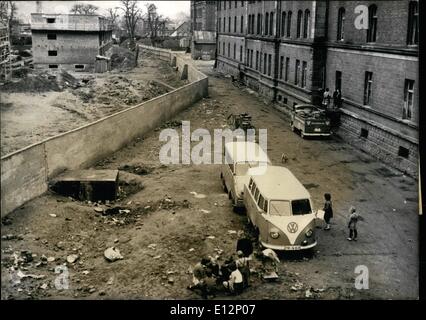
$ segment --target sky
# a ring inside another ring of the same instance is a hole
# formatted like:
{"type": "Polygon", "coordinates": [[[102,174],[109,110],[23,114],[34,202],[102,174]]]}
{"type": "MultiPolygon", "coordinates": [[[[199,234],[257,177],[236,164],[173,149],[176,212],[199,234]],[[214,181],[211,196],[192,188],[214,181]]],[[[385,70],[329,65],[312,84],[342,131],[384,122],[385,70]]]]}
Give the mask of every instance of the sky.
{"type": "MultiPolygon", "coordinates": [[[[106,8],[120,7],[120,1],[41,1],[42,3],[43,12],[48,13],[69,13],[71,7],[76,3],[91,3],[100,8],[98,14],[106,14],[106,8]]],[[[177,19],[182,12],[190,16],[190,1],[138,1],[140,9],[143,9],[143,13],[146,13],[145,3],[153,3],[157,6],[159,14],[166,16],[172,19],[177,19]]],[[[18,12],[18,18],[23,20],[23,22],[30,23],[30,14],[36,12],[36,1],[16,1],[18,12]]]]}

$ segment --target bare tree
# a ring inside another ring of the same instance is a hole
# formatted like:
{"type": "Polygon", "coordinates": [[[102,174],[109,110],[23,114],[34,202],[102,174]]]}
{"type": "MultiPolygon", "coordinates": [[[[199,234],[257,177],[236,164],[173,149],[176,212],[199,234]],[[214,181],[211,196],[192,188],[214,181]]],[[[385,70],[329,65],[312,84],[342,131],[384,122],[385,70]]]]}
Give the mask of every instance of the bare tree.
{"type": "Polygon", "coordinates": [[[15,3],[12,1],[0,1],[0,21],[6,24],[11,28],[17,12],[17,8],[15,3]]]}
{"type": "Polygon", "coordinates": [[[118,10],[121,8],[116,7],[114,8],[108,8],[107,11],[108,17],[111,22],[111,23],[115,29],[116,27],[117,29],[119,16],[118,10]]]}
{"type": "Polygon", "coordinates": [[[90,4],[77,3],[71,8],[70,12],[73,14],[74,14],[95,15],[100,7],[90,4]]]}
{"type": "Polygon", "coordinates": [[[148,3],[147,5],[146,3],[147,11],[147,21],[149,30],[148,30],[152,45],[156,46],[155,45],[156,43],[160,41],[160,37],[164,36],[169,20],[169,18],[166,18],[161,15],[159,15],[157,11],[157,7],[152,3],[148,3]]]}
{"type": "Polygon", "coordinates": [[[121,8],[124,12],[124,20],[130,43],[129,44],[131,48],[135,48],[135,32],[138,21],[140,20],[142,15],[142,11],[137,5],[137,1],[131,0],[122,0],[121,2],[122,6],[121,8]]]}

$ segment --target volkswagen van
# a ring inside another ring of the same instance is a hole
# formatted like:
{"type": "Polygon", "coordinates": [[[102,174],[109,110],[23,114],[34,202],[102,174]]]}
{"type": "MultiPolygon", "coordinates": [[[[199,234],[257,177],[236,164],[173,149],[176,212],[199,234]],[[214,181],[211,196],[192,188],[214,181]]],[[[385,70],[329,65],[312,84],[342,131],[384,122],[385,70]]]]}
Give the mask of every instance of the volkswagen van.
{"type": "Polygon", "coordinates": [[[263,174],[256,174],[256,169],[249,169],[247,182],[244,187],[244,202],[249,222],[253,225],[258,234],[260,244],[264,247],[276,250],[299,250],[312,248],[317,244],[315,234],[316,212],[313,211],[313,205],[309,193],[299,180],[293,175],[291,171],[284,167],[274,166],[268,166],[263,174]]]}
{"type": "Polygon", "coordinates": [[[303,105],[296,105],[291,115],[291,125],[292,131],[299,131],[302,138],[306,136],[331,136],[331,122],[325,112],[314,105],[305,104],[303,105]]]}
{"type": "Polygon", "coordinates": [[[224,148],[225,164],[222,165],[220,177],[221,177],[224,192],[228,193],[228,196],[232,201],[234,208],[239,208],[244,207],[243,196],[244,185],[248,180],[247,171],[251,168],[262,166],[266,166],[271,163],[264,150],[260,146],[260,145],[254,142],[240,141],[230,142],[226,143],[224,148]]]}

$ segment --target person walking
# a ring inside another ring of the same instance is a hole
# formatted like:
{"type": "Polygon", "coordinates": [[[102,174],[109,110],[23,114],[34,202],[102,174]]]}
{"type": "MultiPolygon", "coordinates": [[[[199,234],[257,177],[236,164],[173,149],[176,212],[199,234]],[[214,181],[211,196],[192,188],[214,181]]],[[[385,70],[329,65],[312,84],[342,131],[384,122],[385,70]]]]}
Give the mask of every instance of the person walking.
{"type": "Polygon", "coordinates": [[[333,100],[334,108],[340,108],[341,106],[341,93],[339,89],[336,89],[333,94],[333,100]]]}
{"type": "Polygon", "coordinates": [[[359,220],[363,221],[364,219],[356,212],[356,208],[352,206],[349,211],[349,221],[348,225],[349,231],[349,237],[346,239],[349,241],[357,241],[358,232],[357,231],[357,224],[359,220]]]}
{"type": "Polygon", "coordinates": [[[324,93],[323,94],[323,106],[326,111],[328,109],[330,104],[331,96],[329,89],[330,88],[326,88],[324,93]]]}
{"type": "Polygon", "coordinates": [[[324,230],[330,230],[330,221],[333,216],[333,212],[331,198],[331,194],[327,193],[324,194],[325,201],[323,210],[324,212],[324,219],[326,223],[324,230]]]}

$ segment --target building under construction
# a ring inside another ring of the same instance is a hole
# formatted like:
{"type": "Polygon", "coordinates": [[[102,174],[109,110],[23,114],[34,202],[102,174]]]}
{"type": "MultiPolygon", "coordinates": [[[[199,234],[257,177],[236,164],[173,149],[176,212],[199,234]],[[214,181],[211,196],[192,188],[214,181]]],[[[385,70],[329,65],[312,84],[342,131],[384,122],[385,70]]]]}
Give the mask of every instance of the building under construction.
{"type": "Polygon", "coordinates": [[[53,14],[33,13],[31,16],[31,23],[33,54],[34,68],[62,69],[80,71],[92,71],[97,69],[97,65],[105,62],[104,56],[106,52],[112,45],[112,26],[109,20],[104,17],[96,15],[60,14],[53,14]]]}

